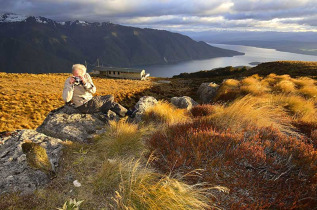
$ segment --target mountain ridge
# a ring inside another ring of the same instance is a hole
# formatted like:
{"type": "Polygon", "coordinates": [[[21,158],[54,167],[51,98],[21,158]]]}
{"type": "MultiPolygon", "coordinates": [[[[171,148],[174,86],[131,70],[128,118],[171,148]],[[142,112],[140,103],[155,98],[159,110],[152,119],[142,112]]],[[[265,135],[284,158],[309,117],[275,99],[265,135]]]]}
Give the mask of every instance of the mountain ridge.
{"type": "Polygon", "coordinates": [[[163,30],[125,26],[108,22],[89,22],[80,20],[59,22],[43,17],[27,16],[20,16],[10,13],[0,16],[0,71],[11,72],[50,73],[48,72],[68,72],[73,63],[83,63],[87,61],[89,67],[99,59],[100,63],[106,66],[129,67],[157,64],[176,63],[181,61],[219,57],[229,57],[243,54],[238,52],[219,48],[211,46],[202,41],[197,42],[187,36],[176,33],[163,30]]]}

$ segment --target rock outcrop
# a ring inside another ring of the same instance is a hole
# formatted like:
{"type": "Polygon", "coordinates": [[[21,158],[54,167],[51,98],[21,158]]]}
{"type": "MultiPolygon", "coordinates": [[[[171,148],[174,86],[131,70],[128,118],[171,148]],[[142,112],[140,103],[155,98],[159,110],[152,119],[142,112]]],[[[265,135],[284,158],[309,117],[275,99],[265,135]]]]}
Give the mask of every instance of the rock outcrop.
{"type": "Polygon", "coordinates": [[[59,138],[63,140],[68,140],[75,141],[84,142],[94,133],[108,123],[109,120],[117,120],[120,118],[115,113],[109,110],[107,114],[100,112],[95,113],[91,114],[82,114],[76,109],[70,106],[66,105],[51,111],[43,122],[36,130],[37,131],[53,137],[59,138]]]}
{"type": "Polygon", "coordinates": [[[178,108],[184,109],[188,109],[189,110],[193,107],[198,105],[199,104],[190,97],[188,96],[183,96],[181,97],[172,97],[171,99],[171,103],[178,108]]]}
{"type": "Polygon", "coordinates": [[[62,140],[47,136],[34,130],[24,129],[26,130],[18,130],[11,132],[2,132],[0,135],[0,194],[8,192],[20,192],[24,194],[31,193],[39,186],[45,185],[54,176],[62,150],[62,140]]]}
{"type": "Polygon", "coordinates": [[[137,123],[138,123],[142,121],[142,117],[145,111],[149,108],[157,104],[158,102],[154,97],[150,96],[144,96],[142,97],[141,97],[134,107],[136,110],[137,111],[133,114],[134,116],[133,118],[129,117],[127,120],[128,122],[137,123]]]}
{"type": "Polygon", "coordinates": [[[215,83],[211,82],[212,83],[202,83],[198,89],[197,93],[202,103],[210,103],[213,98],[214,98],[219,87],[219,85],[215,83]]]}

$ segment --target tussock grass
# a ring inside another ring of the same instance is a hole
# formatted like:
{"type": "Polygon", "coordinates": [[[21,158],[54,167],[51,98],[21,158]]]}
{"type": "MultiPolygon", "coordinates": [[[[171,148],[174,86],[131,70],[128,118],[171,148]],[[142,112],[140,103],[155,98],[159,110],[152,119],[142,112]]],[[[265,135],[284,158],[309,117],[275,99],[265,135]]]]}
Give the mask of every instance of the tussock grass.
{"type": "Polygon", "coordinates": [[[290,80],[294,82],[294,85],[295,83],[298,87],[307,86],[305,85],[310,86],[314,86],[316,82],[314,79],[307,77],[301,77],[297,78],[293,78],[290,80]]]}
{"type": "Polygon", "coordinates": [[[124,118],[117,122],[115,121],[110,121],[110,125],[106,129],[105,133],[99,136],[96,143],[98,147],[102,149],[107,148],[107,154],[109,157],[120,156],[126,156],[140,154],[144,150],[144,146],[142,141],[142,137],[146,131],[144,127],[139,129],[137,124],[134,124],[125,122],[125,118],[124,118]]]}
{"type": "MultiPolygon", "coordinates": [[[[208,209],[213,206],[210,200],[210,187],[205,187],[198,185],[189,185],[182,182],[169,176],[157,173],[142,165],[139,160],[126,162],[128,163],[121,165],[121,181],[119,189],[116,193],[114,199],[119,209],[151,209],[155,210],[164,209],[208,209]]],[[[219,188],[223,190],[228,190],[225,188],[219,188]]]]}
{"type": "Polygon", "coordinates": [[[241,132],[242,130],[246,130],[252,127],[262,128],[269,127],[273,127],[278,129],[284,132],[292,133],[292,130],[290,126],[289,121],[285,112],[281,107],[275,106],[273,102],[269,99],[265,99],[248,95],[240,99],[240,97],[228,105],[215,105],[220,107],[217,112],[207,117],[216,127],[224,130],[229,129],[235,132],[241,132]]]}
{"type": "Polygon", "coordinates": [[[315,86],[310,86],[307,85],[303,86],[303,87],[299,89],[299,92],[305,96],[311,98],[316,98],[317,96],[317,87],[315,86]]]}
{"type": "Polygon", "coordinates": [[[116,189],[117,191],[120,181],[120,170],[118,160],[114,160],[110,159],[112,160],[105,160],[102,164],[102,165],[97,174],[93,177],[93,181],[94,191],[97,194],[105,197],[113,194],[116,189]]]}
{"type": "Polygon", "coordinates": [[[183,123],[191,120],[189,113],[186,109],[179,109],[177,108],[171,104],[164,100],[160,100],[156,105],[151,107],[145,111],[143,118],[144,121],[147,122],[161,123],[168,124],[183,123]]]}
{"type": "Polygon", "coordinates": [[[237,97],[239,93],[239,81],[234,79],[227,79],[222,83],[217,91],[215,98],[213,99],[214,101],[223,100],[223,101],[230,100],[233,98],[237,97]]]}
{"type": "Polygon", "coordinates": [[[270,90],[264,85],[264,84],[260,82],[257,75],[253,75],[255,76],[248,77],[242,80],[241,81],[240,91],[242,91],[242,93],[256,95],[261,95],[270,90]]]}
{"type": "Polygon", "coordinates": [[[295,85],[292,81],[288,80],[283,80],[279,82],[274,86],[274,90],[275,88],[276,90],[281,92],[290,93],[295,91],[295,85]]]}
{"type": "MultiPolygon", "coordinates": [[[[302,123],[306,124],[310,123],[312,127],[317,123],[316,116],[317,88],[315,80],[307,77],[292,78],[288,75],[283,75],[269,74],[267,77],[261,77],[255,75],[245,78],[240,81],[235,80],[233,87],[227,84],[226,81],[221,84],[220,89],[215,98],[215,102],[223,101],[232,103],[230,106],[222,105],[213,106],[213,109],[219,108],[220,112],[217,114],[213,114],[216,120],[215,123],[219,123],[219,127],[228,128],[232,129],[230,122],[232,121],[236,121],[235,125],[238,125],[239,119],[244,119],[240,124],[244,122],[249,122],[250,125],[261,127],[260,124],[267,125],[271,123],[275,128],[280,128],[286,132],[290,132],[290,129],[280,125],[276,122],[272,118],[285,120],[287,117],[291,119],[285,124],[296,124],[303,128],[302,123]],[[254,107],[253,101],[249,104],[244,104],[243,100],[239,101],[242,98],[247,95],[259,96],[257,97],[258,102],[254,101],[260,109],[254,107]],[[268,108],[267,103],[261,103],[265,101],[270,101],[270,108],[268,108]],[[225,119],[230,120],[226,124],[225,119]],[[222,113],[225,117],[222,119],[222,113]],[[238,117],[239,114],[244,115],[238,117]],[[220,122],[224,120],[224,124],[220,122]]],[[[238,127],[234,126],[232,127],[235,129],[238,127]]]]}
{"type": "Polygon", "coordinates": [[[315,103],[313,99],[306,99],[303,97],[299,95],[290,95],[280,94],[282,95],[277,95],[273,96],[273,99],[275,103],[280,105],[284,107],[291,112],[291,114],[294,120],[296,120],[306,122],[317,122],[316,120],[317,114],[315,107],[315,103]]]}

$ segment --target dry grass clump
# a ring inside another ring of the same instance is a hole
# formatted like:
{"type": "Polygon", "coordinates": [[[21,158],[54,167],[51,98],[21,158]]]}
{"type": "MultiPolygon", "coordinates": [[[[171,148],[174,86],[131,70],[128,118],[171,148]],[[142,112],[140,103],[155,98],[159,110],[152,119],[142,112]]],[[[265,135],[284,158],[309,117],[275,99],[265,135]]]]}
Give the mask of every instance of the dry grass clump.
{"type": "Polygon", "coordinates": [[[102,165],[96,175],[92,178],[93,180],[94,193],[95,193],[100,196],[104,196],[105,197],[113,195],[114,191],[118,189],[120,181],[120,172],[119,163],[121,162],[115,159],[114,160],[110,159],[111,160],[105,160],[102,164],[102,165]]]}
{"type": "MultiPolygon", "coordinates": [[[[164,209],[183,209],[181,210],[190,209],[209,209],[213,206],[210,200],[210,193],[207,191],[211,188],[200,186],[199,184],[195,185],[189,185],[182,182],[169,176],[160,174],[153,171],[146,167],[143,167],[138,160],[136,161],[130,161],[120,166],[121,176],[121,181],[119,185],[119,189],[116,193],[114,199],[119,209],[151,209],[155,210],[164,209]]],[[[219,188],[223,190],[227,188],[219,188]]]]}
{"type": "Polygon", "coordinates": [[[281,92],[290,93],[295,92],[295,85],[292,81],[288,80],[281,80],[281,81],[277,83],[274,87],[275,90],[281,92]]]}
{"type": "Polygon", "coordinates": [[[301,131],[303,127],[302,124],[311,123],[309,127],[313,127],[317,122],[316,110],[317,94],[317,88],[315,80],[307,77],[292,78],[288,75],[282,75],[270,74],[263,78],[255,75],[245,78],[240,81],[235,81],[233,89],[227,85],[226,81],[222,83],[219,89],[220,91],[216,93],[215,102],[224,101],[228,103],[226,104],[213,106],[213,109],[220,108],[220,112],[218,114],[214,114],[215,123],[219,123],[218,127],[234,129],[246,127],[247,129],[247,124],[260,127],[265,124],[267,125],[271,123],[275,128],[280,128],[286,132],[290,132],[290,128],[282,127],[267,119],[288,120],[287,124],[295,124],[301,131]],[[254,99],[254,102],[248,102],[244,103],[244,100],[239,100],[248,94],[259,97],[254,99]],[[269,101],[271,108],[268,108],[267,103],[261,103],[265,101],[269,101]],[[253,107],[256,103],[258,108],[253,107]],[[234,125],[230,123],[235,121],[234,125]],[[231,101],[233,103],[228,105],[231,101]],[[242,126],[236,126],[240,124],[242,126]]]}
{"type": "Polygon", "coordinates": [[[307,98],[312,98],[316,99],[317,93],[317,88],[315,80],[307,77],[292,78],[288,75],[282,75],[270,74],[263,78],[257,75],[253,75],[245,78],[240,81],[236,80],[227,80],[222,83],[219,88],[213,101],[231,101],[238,97],[250,94],[257,96],[262,96],[265,94],[286,94],[301,95],[307,98]]]}
{"type": "Polygon", "coordinates": [[[303,86],[303,87],[299,89],[299,92],[305,96],[311,98],[316,98],[317,96],[317,87],[315,86],[310,86],[307,85],[303,86]]]}
{"type": "Polygon", "coordinates": [[[229,129],[235,132],[241,132],[242,130],[246,130],[252,127],[262,128],[269,127],[273,127],[278,129],[284,132],[292,133],[292,129],[290,126],[290,122],[287,118],[285,111],[281,107],[277,106],[269,99],[261,98],[248,95],[240,99],[240,97],[228,105],[214,105],[222,107],[218,111],[211,115],[207,117],[216,127],[224,130],[229,129]]]}
{"type": "Polygon", "coordinates": [[[268,89],[265,85],[258,80],[261,78],[256,75],[254,75],[249,77],[248,77],[242,80],[241,79],[240,86],[240,91],[244,94],[261,95],[269,91],[269,87],[268,89]]]}
{"type": "Polygon", "coordinates": [[[297,78],[292,78],[291,81],[295,83],[293,84],[297,84],[295,85],[299,87],[299,88],[303,86],[314,86],[316,82],[314,79],[307,77],[301,77],[297,78]]]}
{"type": "Polygon", "coordinates": [[[174,106],[168,102],[164,100],[160,100],[155,106],[153,106],[146,110],[143,116],[143,120],[146,122],[163,123],[168,124],[183,123],[191,120],[189,113],[186,109],[179,109],[174,106]]]}
{"type": "Polygon", "coordinates": [[[108,157],[136,155],[141,153],[144,149],[142,138],[145,133],[146,132],[144,128],[139,129],[137,124],[134,124],[125,122],[125,118],[124,118],[117,122],[115,121],[110,121],[110,126],[106,128],[105,133],[99,136],[96,142],[99,148],[103,149],[107,148],[106,154],[107,152],[108,157]]]}
{"type": "Polygon", "coordinates": [[[217,91],[215,98],[212,100],[215,101],[221,100],[224,101],[231,100],[239,95],[239,81],[234,79],[228,79],[224,81],[223,82],[217,91]]]}
{"type": "Polygon", "coordinates": [[[307,122],[317,122],[316,120],[317,114],[314,100],[310,99],[306,99],[303,97],[299,95],[290,95],[280,94],[282,95],[278,95],[272,96],[274,102],[287,109],[290,113],[294,120],[302,121],[307,122]]]}

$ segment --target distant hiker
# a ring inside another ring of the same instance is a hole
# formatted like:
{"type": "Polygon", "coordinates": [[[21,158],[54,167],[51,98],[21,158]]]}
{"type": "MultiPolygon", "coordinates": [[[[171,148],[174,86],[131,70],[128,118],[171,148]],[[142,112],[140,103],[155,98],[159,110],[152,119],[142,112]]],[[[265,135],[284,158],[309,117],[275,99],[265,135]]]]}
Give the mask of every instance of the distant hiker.
{"type": "Polygon", "coordinates": [[[131,112],[127,113],[127,109],[118,103],[114,102],[114,98],[113,95],[109,95],[93,96],[96,91],[96,87],[93,82],[90,76],[86,71],[86,67],[81,64],[74,64],[72,67],[72,76],[68,77],[65,82],[62,96],[64,101],[68,104],[73,106],[83,113],[90,113],[101,112],[106,113],[109,109],[113,111],[120,116],[123,117],[131,112]]]}

